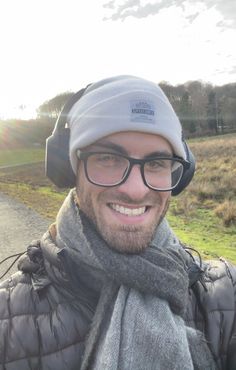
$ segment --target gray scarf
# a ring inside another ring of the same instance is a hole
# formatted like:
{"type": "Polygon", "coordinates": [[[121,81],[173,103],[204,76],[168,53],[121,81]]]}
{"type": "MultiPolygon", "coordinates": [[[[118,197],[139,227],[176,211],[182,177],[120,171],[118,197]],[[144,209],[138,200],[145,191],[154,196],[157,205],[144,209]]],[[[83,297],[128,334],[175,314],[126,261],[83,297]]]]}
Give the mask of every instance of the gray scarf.
{"type": "Polygon", "coordinates": [[[73,191],[69,193],[57,217],[57,243],[64,258],[73,262],[77,266],[75,274],[78,278],[78,285],[80,273],[84,276],[84,272],[91,287],[99,292],[99,299],[87,340],[81,370],[162,370],[166,369],[187,370],[212,370],[216,368],[210,352],[204,340],[203,335],[193,329],[186,327],[183,318],[187,303],[189,282],[185,263],[186,259],[185,252],[171,231],[165,219],[158,227],[155,236],[150,246],[142,253],[133,255],[119,253],[110,249],[87,219],[79,210],[74,201],[73,191]]]}

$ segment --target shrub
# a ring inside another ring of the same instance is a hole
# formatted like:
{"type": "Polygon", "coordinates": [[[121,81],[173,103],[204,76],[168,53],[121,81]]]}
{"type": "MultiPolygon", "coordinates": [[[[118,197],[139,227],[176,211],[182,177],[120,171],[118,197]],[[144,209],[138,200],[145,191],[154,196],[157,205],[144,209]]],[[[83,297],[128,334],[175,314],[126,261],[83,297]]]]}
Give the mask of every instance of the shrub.
{"type": "Polygon", "coordinates": [[[214,211],[215,215],[222,219],[224,225],[227,227],[231,226],[236,224],[236,202],[228,200],[225,201],[217,206],[214,211]]]}

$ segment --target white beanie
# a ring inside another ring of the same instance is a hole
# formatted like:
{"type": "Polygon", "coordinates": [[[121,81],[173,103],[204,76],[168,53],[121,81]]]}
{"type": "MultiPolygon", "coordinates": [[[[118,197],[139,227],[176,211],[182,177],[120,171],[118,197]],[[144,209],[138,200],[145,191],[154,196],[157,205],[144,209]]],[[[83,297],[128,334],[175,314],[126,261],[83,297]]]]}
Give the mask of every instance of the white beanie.
{"type": "Polygon", "coordinates": [[[180,122],[169,101],[159,86],[147,80],[133,76],[117,76],[97,82],[89,86],[82,97],[72,107],[68,115],[68,122],[70,129],[70,142],[69,151],[71,164],[74,172],[76,173],[77,161],[76,151],[85,147],[108,135],[119,132],[130,131],[142,132],[160,135],[166,139],[171,145],[175,154],[186,160],[186,154],[182,138],[182,130],[180,122]]]}

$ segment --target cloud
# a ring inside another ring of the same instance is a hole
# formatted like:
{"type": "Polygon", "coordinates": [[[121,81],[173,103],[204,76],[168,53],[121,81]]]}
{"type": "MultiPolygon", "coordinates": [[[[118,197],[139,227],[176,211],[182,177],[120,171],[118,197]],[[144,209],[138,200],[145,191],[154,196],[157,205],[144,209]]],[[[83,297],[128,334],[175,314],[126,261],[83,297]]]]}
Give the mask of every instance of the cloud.
{"type": "Polygon", "coordinates": [[[231,74],[236,74],[236,65],[232,67],[228,73],[231,74]]]}
{"type": "Polygon", "coordinates": [[[109,19],[108,17],[107,19],[117,20],[119,19],[123,19],[131,15],[135,14],[134,16],[138,18],[139,18],[138,13],[138,12],[140,8],[140,1],[138,0],[125,0],[123,3],[119,4],[118,5],[116,0],[113,0],[103,5],[105,8],[114,10],[114,12],[109,19]]]}
{"type": "Polygon", "coordinates": [[[193,23],[195,19],[199,16],[200,12],[197,12],[193,14],[186,17],[186,19],[190,22],[188,23],[193,23]]]}
{"type": "MultiPolygon", "coordinates": [[[[141,4],[140,0],[124,0],[122,3],[118,0],[114,0],[110,2],[103,5],[105,8],[113,10],[113,12],[109,18],[106,19],[117,20],[123,20],[129,16],[132,16],[136,18],[144,18],[150,15],[154,15],[159,13],[163,9],[168,8],[176,3],[174,0],[164,0],[158,1],[158,0],[153,3],[141,4]]],[[[185,0],[180,0],[179,2],[180,6],[185,0]]]]}
{"type": "MultiPolygon", "coordinates": [[[[218,0],[215,5],[216,9],[220,12],[223,17],[224,18],[223,23],[225,23],[225,26],[229,27],[236,28],[236,4],[235,0],[226,0],[228,1],[222,0],[218,0]]],[[[210,1],[213,3],[214,5],[214,1],[210,1]]]]}
{"type": "Polygon", "coordinates": [[[115,0],[113,0],[103,5],[104,8],[113,9],[115,9],[115,0]]]}
{"type": "MultiPolygon", "coordinates": [[[[172,6],[179,7],[184,11],[188,5],[199,7],[199,5],[204,6],[205,10],[216,9],[220,13],[222,17],[222,21],[218,22],[218,27],[225,28],[236,28],[236,1],[234,0],[189,0],[178,0],[178,3],[174,0],[154,0],[151,2],[146,3],[141,0],[123,0],[122,2],[119,0],[113,0],[104,4],[104,8],[105,8],[111,11],[111,15],[104,19],[117,20],[123,20],[130,16],[137,18],[144,18],[149,16],[158,14],[162,10],[172,7],[172,6]]],[[[185,17],[191,23],[198,17],[199,13],[198,10],[192,14],[185,17]]]]}

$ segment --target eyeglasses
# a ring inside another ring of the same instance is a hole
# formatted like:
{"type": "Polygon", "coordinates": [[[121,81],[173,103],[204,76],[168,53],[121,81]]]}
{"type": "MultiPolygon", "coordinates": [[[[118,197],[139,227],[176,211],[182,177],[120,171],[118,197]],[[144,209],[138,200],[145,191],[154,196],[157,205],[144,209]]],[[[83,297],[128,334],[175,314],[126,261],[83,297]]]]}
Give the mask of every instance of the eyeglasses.
{"type": "Polygon", "coordinates": [[[159,156],[150,158],[140,159],[132,158],[128,156],[120,154],[105,152],[83,152],[77,149],[77,155],[79,159],[83,161],[86,176],[89,182],[96,185],[106,187],[111,187],[120,185],[126,181],[134,165],[139,165],[142,178],[145,185],[152,190],[163,191],[168,191],[172,190],[177,186],[181,179],[185,170],[189,167],[190,163],[177,156],[172,157],[164,156],[159,156]]]}

